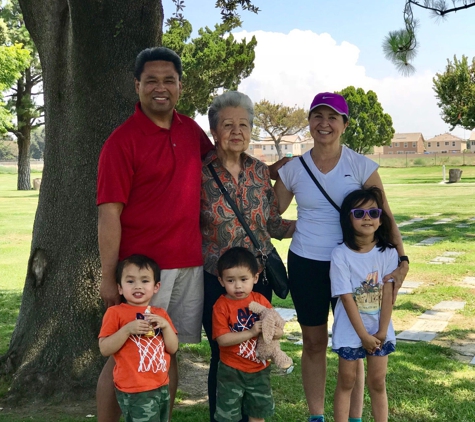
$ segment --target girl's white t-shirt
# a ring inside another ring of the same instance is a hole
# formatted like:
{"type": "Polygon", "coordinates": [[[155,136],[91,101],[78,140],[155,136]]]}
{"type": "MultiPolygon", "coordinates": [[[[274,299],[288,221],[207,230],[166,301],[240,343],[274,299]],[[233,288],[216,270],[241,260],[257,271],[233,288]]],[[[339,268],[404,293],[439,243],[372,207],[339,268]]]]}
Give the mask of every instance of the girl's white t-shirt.
{"type": "MultiPolygon", "coordinates": [[[[322,261],[329,261],[333,250],[342,240],[342,236],[338,212],[323,195],[310,177],[298,158],[295,158],[279,169],[279,175],[286,189],[294,194],[297,204],[297,220],[296,229],[291,241],[290,250],[301,257],[322,261]]],[[[342,154],[336,166],[327,174],[321,173],[315,165],[309,151],[303,155],[306,164],[327,193],[340,207],[346,195],[355,190],[362,188],[366,181],[378,168],[378,164],[366,157],[353,151],[345,146],[342,146],[342,154]]]]}
{"type": "MultiPolygon", "coordinates": [[[[370,334],[375,334],[379,328],[380,308],[382,293],[382,278],[396,269],[398,262],[398,254],[396,248],[387,248],[383,253],[375,246],[370,252],[364,253],[355,252],[343,244],[334,248],[331,257],[330,275],[332,296],[337,297],[343,294],[353,294],[366,330],[370,334]]],[[[351,323],[341,300],[339,299],[335,308],[332,332],[332,349],[338,349],[343,347],[360,348],[362,343],[351,323]]],[[[396,343],[395,332],[391,321],[387,333],[386,342],[396,343]]]]}

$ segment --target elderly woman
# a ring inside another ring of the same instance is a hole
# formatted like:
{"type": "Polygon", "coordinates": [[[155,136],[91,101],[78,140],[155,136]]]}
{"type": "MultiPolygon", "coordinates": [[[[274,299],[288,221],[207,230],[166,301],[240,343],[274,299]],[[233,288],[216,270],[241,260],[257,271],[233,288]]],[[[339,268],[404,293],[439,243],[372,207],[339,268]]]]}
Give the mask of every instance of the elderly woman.
{"type": "MultiPolygon", "coordinates": [[[[303,161],[295,158],[278,170],[280,178],[276,181],[275,190],[279,200],[279,212],[284,213],[295,195],[298,213],[297,223],[289,251],[288,262],[290,291],[296,310],[303,337],[302,370],[302,380],[312,422],[323,422],[326,373],[327,324],[331,295],[329,271],[331,250],[343,240],[339,220],[339,211],[334,207],[340,205],[347,194],[362,187],[377,186],[384,192],[382,182],[377,170],[378,164],[340,144],[340,138],[348,126],[349,115],[348,106],[344,98],[337,94],[325,92],[317,95],[311,105],[309,115],[309,129],[314,142],[314,148],[302,156],[303,161]],[[317,179],[327,196],[317,186],[311,176],[317,179]]],[[[396,246],[401,264],[393,273],[386,275],[385,279],[394,278],[396,294],[407,274],[409,261],[405,255],[401,237],[386,199],[384,199],[384,211],[391,217],[395,239],[391,239],[396,246]]],[[[358,419],[362,413],[363,369],[361,364],[355,396],[349,416],[358,419]]]]}
{"type": "MultiPolygon", "coordinates": [[[[204,304],[203,325],[211,347],[211,359],[208,380],[208,387],[210,414],[210,420],[214,421],[214,415],[216,407],[216,377],[219,358],[219,350],[217,342],[212,339],[212,311],[214,303],[225,291],[218,281],[217,272],[217,262],[222,253],[234,246],[248,247],[257,257],[259,255],[234,212],[225,199],[207,166],[211,163],[222,183],[241,212],[258,241],[264,253],[269,253],[273,248],[271,237],[279,239],[292,236],[295,226],[295,222],[282,219],[278,211],[278,204],[270,181],[269,170],[265,164],[245,153],[250,143],[254,115],[253,104],[249,97],[239,92],[229,91],[214,99],[208,113],[210,129],[217,149],[209,153],[203,161],[201,207],[201,228],[203,239],[205,298],[204,304]]],[[[272,295],[272,291],[269,285],[262,284],[262,275],[253,289],[264,295],[270,302],[272,295]]]]}

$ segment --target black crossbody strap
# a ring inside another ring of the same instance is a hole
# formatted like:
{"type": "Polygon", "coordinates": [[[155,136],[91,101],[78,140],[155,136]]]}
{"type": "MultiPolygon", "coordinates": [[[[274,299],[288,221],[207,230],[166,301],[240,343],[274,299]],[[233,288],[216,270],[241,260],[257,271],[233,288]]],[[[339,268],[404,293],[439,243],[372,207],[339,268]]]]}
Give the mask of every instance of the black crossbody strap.
{"type": "Polygon", "coordinates": [[[299,158],[303,166],[311,178],[324,196],[335,209],[340,213],[341,209],[340,208],[332,199],[327,193],[315,177],[305,162],[302,156],[299,157],[299,158]]]}
{"type": "Polygon", "coordinates": [[[256,238],[250,229],[250,228],[244,219],[237,206],[230,196],[229,193],[222,183],[217,174],[211,162],[207,166],[209,169],[221,192],[225,197],[228,203],[231,207],[236,215],[242,226],[245,230],[250,239],[254,245],[257,251],[264,255],[260,246],[256,238]]]}

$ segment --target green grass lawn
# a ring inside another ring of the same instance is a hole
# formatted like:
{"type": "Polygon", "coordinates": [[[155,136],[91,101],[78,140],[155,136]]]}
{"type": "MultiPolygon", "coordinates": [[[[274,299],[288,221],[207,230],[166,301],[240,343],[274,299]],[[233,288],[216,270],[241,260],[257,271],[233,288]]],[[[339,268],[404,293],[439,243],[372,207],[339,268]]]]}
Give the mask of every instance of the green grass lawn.
{"type": "MultiPolygon", "coordinates": [[[[441,167],[427,168],[379,169],[394,214],[399,223],[415,217],[426,219],[401,228],[406,250],[411,260],[410,272],[407,279],[425,283],[411,295],[399,296],[394,309],[393,320],[397,331],[409,328],[421,313],[443,300],[462,300],[466,302],[464,310],[458,312],[440,337],[448,341],[475,340],[473,325],[475,314],[475,289],[462,288],[457,285],[465,276],[475,276],[475,219],[475,184],[466,181],[475,182],[475,167],[464,167],[463,182],[449,185],[438,184],[442,178],[441,167]],[[447,251],[465,252],[451,265],[430,265],[429,260],[447,251]],[[443,237],[444,240],[431,246],[415,246],[418,241],[432,236],[443,237]],[[438,225],[431,224],[443,218],[451,218],[450,223],[438,225]],[[464,228],[457,228],[462,223],[469,225],[464,228]],[[416,231],[429,226],[429,231],[416,231]]],[[[390,357],[387,381],[390,413],[390,420],[396,422],[423,422],[446,421],[475,422],[475,368],[455,359],[455,353],[449,348],[432,344],[399,342],[395,353],[390,357]]],[[[35,191],[16,192],[16,174],[0,173],[0,354],[5,353],[18,313],[29,253],[34,215],[39,193],[35,191]]],[[[300,365],[301,346],[295,345],[285,338],[281,347],[295,359],[296,367],[293,373],[287,376],[273,375],[272,380],[276,403],[276,415],[268,421],[305,421],[307,416],[305,400],[301,384],[300,365]]],[[[76,422],[96,419],[63,414],[57,411],[52,415],[44,409],[26,417],[0,412],[0,421],[17,422],[26,420],[76,422]]],[[[179,422],[196,421],[203,422],[207,420],[207,407],[201,404],[176,408],[173,420],[179,422]]],[[[328,351],[328,378],[326,410],[328,421],[332,421],[332,395],[334,390],[337,370],[337,356],[328,351]]],[[[200,345],[190,346],[198,356],[207,359],[210,353],[207,344],[204,340],[200,345]]],[[[274,242],[282,257],[286,261],[289,240],[274,242]]],[[[371,421],[369,396],[365,396],[364,421],[371,421]]],[[[286,325],[286,334],[298,334],[299,328],[295,321],[286,325]]],[[[291,299],[282,300],[275,298],[275,306],[292,307],[291,299]]],[[[8,387],[8,379],[0,379],[0,397],[5,394],[8,387]]],[[[296,205],[292,203],[285,217],[296,218],[296,205]]],[[[187,398],[180,391],[179,398],[187,398]]]]}
{"type": "MultiPolygon", "coordinates": [[[[443,175],[441,166],[435,166],[431,167],[414,167],[402,169],[392,168],[380,168],[379,172],[385,185],[402,183],[407,184],[434,183],[440,183],[443,179],[443,175]]],[[[461,183],[471,183],[475,182],[475,166],[465,166],[459,168],[463,171],[461,183]]],[[[454,167],[446,166],[446,181],[449,181],[449,170],[454,167]]],[[[456,186],[456,184],[452,184],[449,186],[456,186]]]]}

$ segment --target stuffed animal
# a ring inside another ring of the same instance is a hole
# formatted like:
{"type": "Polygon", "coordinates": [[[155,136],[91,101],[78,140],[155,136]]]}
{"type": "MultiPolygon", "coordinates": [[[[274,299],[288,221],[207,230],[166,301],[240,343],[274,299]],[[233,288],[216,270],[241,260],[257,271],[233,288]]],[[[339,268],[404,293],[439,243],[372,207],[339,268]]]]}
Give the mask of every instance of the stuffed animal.
{"type": "Polygon", "coordinates": [[[254,301],[249,304],[249,309],[253,312],[259,315],[260,319],[262,322],[262,331],[258,338],[257,345],[257,354],[260,359],[270,359],[279,367],[290,371],[292,367],[292,359],[284,352],[280,348],[280,341],[273,339],[276,327],[284,329],[285,321],[274,308],[266,308],[266,307],[254,301]]]}

